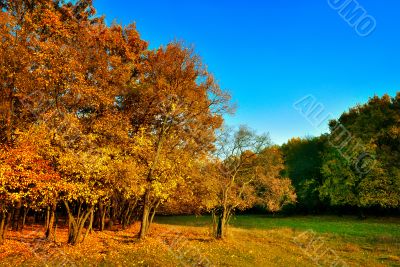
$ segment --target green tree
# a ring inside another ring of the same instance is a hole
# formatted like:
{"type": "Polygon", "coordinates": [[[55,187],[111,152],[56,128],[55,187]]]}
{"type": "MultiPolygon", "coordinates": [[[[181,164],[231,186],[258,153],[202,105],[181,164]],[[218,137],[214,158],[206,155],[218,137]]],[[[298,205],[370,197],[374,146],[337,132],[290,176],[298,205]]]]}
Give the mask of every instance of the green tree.
{"type": "Polygon", "coordinates": [[[322,160],[326,138],[322,135],[321,137],[305,138],[293,138],[281,146],[285,165],[284,175],[291,179],[297,194],[297,201],[296,206],[297,210],[303,212],[316,213],[320,211],[324,208],[324,203],[321,202],[319,194],[319,188],[322,184],[322,175],[321,171],[322,165],[322,160]]]}
{"type": "Polygon", "coordinates": [[[376,206],[384,208],[398,208],[400,204],[399,150],[400,146],[399,137],[400,107],[399,102],[400,92],[392,98],[386,95],[381,98],[376,96],[370,99],[366,104],[357,106],[344,113],[337,121],[330,122],[331,133],[329,137],[330,146],[325,153],[322,171],[324,178],[320,191],[322,197],[329,199],[332,205],[342,206],[347,205],[360,208],[366,208],[376,206]]]}

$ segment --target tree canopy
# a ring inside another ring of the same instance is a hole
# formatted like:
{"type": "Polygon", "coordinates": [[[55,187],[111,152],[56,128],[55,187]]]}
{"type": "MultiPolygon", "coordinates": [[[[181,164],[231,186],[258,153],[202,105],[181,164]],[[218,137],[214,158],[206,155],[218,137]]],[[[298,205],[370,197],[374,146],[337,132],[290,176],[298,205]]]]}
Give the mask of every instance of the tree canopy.
{"type": "Polygon", "coordinates": [[[178,42],[173,42],[153,50],[148,49],[147,41],[142,40],[134,24],[123,26],[116,23],[107,26],[103,17],[97,17],[92,1],[30,0],[1,1],[0,34],[2,39],[0,53],[0,140],[1,220],[0,229],[2,241],[10,223],[17,229],[24,227],[26,216],[42,214],[45,219],[45,237],[53,240],[57,214],[67,218],[69,231],[68,244],[78,244],[94,229],[102,230],[115,224],[127,227],[136,220],[141,222],[140,238],[144,238],[158,209],[181,213],[183,205],[191,201],[190,210],[198,213],[218,210],[222,203],[230,210],[250,208],[257,203],[275,211],[294,197],[289,180],[279,177],[283,166],[279,149],[270,145],[268,139],[241,128],[227,146],[239,144],[241,148],[232,150],[232,154],[224,158],[214,156],[226,140],[217,134],[223,125],[223,115],[233,112],[230,95],[219,87],[215,79],[195,51],[178,42]],[[220,195],[213,186],[218,184],[218,188],[225,188],[227,181],[229,185],[221,203],[220,195]],[[221,174],[222,169],[239,175],[221,174]]]}

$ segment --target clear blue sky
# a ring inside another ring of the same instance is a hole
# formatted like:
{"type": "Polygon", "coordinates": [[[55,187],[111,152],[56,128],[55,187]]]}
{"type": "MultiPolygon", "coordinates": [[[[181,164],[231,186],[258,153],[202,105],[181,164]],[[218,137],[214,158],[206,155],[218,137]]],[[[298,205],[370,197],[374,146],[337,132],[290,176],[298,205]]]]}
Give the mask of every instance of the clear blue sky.
{"type": "Polygon", "coordinates": [[[327,0],[309,1],[281,0],[274,1],[260,0],[247,1],[209,0],[155,0],[151,1],[95,0],[95,5],[99,14],[104,14],[108,24],[114,20],[125,25],[135,21],[143,38],[154,48],[174,40],[182,40],[194,47],[214,74],[222,88],[229,90],[238,106],[235,116],[226,118],[229,125],[246,124],[259,132],[269,132],[273,141],[280,144],[295,136],[318,135],[324,131],[323,127],[315,128],[292,107],[294,102],[306,95],[312,94],[324,105],[327,113],[331,113],[336,117],[353,105],[367,101],[369,96],[388,94],[393,95],[400,90],[400,0],[358,0],[368,13],[376,19],[377,25],[376,29],[369,37],[360,37],[328,4],[327,0]]]}

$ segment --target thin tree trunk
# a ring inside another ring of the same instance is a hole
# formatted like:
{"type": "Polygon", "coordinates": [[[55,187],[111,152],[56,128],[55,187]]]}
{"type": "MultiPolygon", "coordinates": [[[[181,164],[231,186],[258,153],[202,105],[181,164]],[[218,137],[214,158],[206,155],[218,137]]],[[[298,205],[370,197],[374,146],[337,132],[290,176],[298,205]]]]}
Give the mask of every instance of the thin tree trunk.
{"type": "Polygon", "coordinates": [[[94,214],[94,218],[93,227],[99,229],[101,228],[101,216],[100,205],[102,204],[98,203],[98,207],[95,212],[94,214]]]}
{"type": "Polygon", "coordinates": [[[68,220],[68,243],[71,244],[72,244],[73,241],[76,234],[76,228],[77,228],[75,220],[67,202],[67,201],[64,200],[64,204],[66,208],[67,212],[68,220]]]}
{"type": "MultiPolygon", "coordinates": [[[[140,232],[139,237],[140,239],[144,239],[147,234],[149,228],[150,218],[149,218],[151,210],[150,197],[150,192],[148,187],[145,194],[145,196],[142,217],[140,232]]],[[[147,175],[147,181],[149,184],[152,180],[153,178],[153,173],[155,170],[159,160],[160,154],[163,144],[164,140],[164,136],[166,131],[165,127],[167,119],[167,115],[164,119],[164,122],[157,143],[156,153],[154,159],[153,163],[147,175]]]]}
{"type": "Polygon", "coordinates": [[[2,240],[4,241],[6,237],[6,234],[8,230],[10,223],[11,217],[11,213],[9,212],[5,213],[8,215],[4,216],[5,218],[4,227],[3,225],[2,240]]]}
{"type": "Polygon", "coordinates": [[[87,220],[93,209],[94,208],[90,208],[90,210],[85,213],[81,211],[82,212],[79,212],[80,217],[75,218],[72,213],[67,202],[64,199],[64,203],[67,210],[69,221],[69,226],[68,243],[72,245],[76,245],[78,242],[82,232],[82,230],[84,227],[84,225],[87,220]]]}
{"type": "Polygon", "coordinates": [[[217,219],[216,212],[214,209],[212,212],[212,233],[216,238],[217,230],[217,219]]]}
{"type": "Polygon", "coordinates": [[[358,207],[358,219],[362,220],[366,219],[365,212],[364,214],[364,209],[362,207],[358,207]]]}
{"type": "Polygon", "coordinates": [[[18,201],[14,209],[12,220],[12,229],[15,231],[19,231],[21,227],[21,216],[22,202],[20,201],[18,201]]]}
{"type": "Polygon", "coordinates": [[[93,208],[90,208],[88,212],[87,210],[86,214],[84,213],[78,220],[77,227],[78,225],[77,233],[73,243],[72,244],[74,245],[78,243],[79,239],[79,238],[82,234],[84,227],[85,224],[91,214],[92,214],[93,208]]]}
{"type": "Polygon", "coordinates": [[[153,207],[153,211],[152,211],[150,220],[148,228],[150,227],[152,223],[156,213],[156,211],[160,203],[160,201],[157,201],[156,205],[153,207]]]}
{"type": "Polygon", "coordinates": [[[130,213],[131,207],[129,206],[131,206],[129,203],[128,207],[124,213],[122,217],[122,223],[123,229],[126,229],[128,225],[128,220],[130,213]]]}
{"type": "Polygon", "coordinates": [[[0,244],[3,244],[5,239],[5,226],[6,216],[6,212],[3,211],[1,216],[0,229],[0,244]]]}
{"type": "Polygon", "coordinates": [[[45,226],[46,232],[49,226],[50,218],[50,208],[48,205],[46,209],[45,220],[45,226]]]}
{"type": "Polygon", "coordinates": [[[128,215],[126,221],[126,227],[130,226],[132,223],[132,218],[134,213],[134,209],[132,209],[128,215]]]}
{"type": "Polygon", "coordinates": [[[54,233],[55,229],[54,227],[55,219],[55,215],[57,204],[55,201],[50,208],[48,210],[48,217],[46,225],[45,237],[46,239],[50,239],[53,235],[53,239],[55,235],[54,233]]]}
{"type": "Polygon", "coordinates": [[[29,207],[25,207],[23,213],[22,225],[21,230],[23,230],[25,226],[26,222],[26,218],[29,212],[29,207]]]}
{"type": "Polygon", "coordinates": [[[91,209],[90,214],[89,224],[87,229],[85,233],[85,235],[83,239],[83,243],[85,241],[87,237],[92,231],[94,216],[94,209],[91,209]]]}
{"type": "Polygon", "coordinates": [[[94,215],[94,209],[92,209],[89,220],[89,228],[88,226],[89,233],[92,233],[93,229],[94,215]]]}
{"type": "Polygon", "coordinates": [[[128,216],[128,225],[131,225],[132,224],[132,220],[134,220],[137,206],[138,200],[139,199],[135,199],[134,203],[128,216]]]}
{"type": "Polygon", "coordinates": [[[105,227],[106,213],[107,212],[106,208],[102,205],[101,207],[103,207],[101,212],[100,225],[100,231],[104,231],[105,227]]]}

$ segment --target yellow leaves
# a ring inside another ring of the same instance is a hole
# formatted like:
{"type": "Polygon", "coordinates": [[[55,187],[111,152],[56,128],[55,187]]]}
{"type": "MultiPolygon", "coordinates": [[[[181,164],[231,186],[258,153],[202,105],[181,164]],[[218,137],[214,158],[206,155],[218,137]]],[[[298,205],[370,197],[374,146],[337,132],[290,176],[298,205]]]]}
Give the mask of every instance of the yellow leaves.
{"type": "Polygon", "coordinates": [[[51,185],[55,185],[59,180],[59,176],[51,167],[48,161],[39,156],[34,147],[22,142],[17,148],[9,148],[0,150],[0,172],[1,190],[0,195],[6,203],[15,203],[22,200],[29,201],[32,207],[40,207],[44,203],[43,195],[51,194],[51,190],[57,190],[51,185]]]}
{"type": "MultiPolygon", "coordinates": [[[[31,9],[20,18],[10,9],[0,13],[0,33],[4,36],[0,51],[0,76],[5,77],[3,82],[9,90],[10,97],[0,96],[0,106],[9,109],[8,97],[18,103],[18,115],[7,123],[15,146],[23,148],[13,164],[0,164],[1,169],[0,178],[10,185],[10,178],[19,178],[11,185],[21,191],[32,185],[35,191],[31,197],[47,203],[51,197],[59,195],[69,201],[80,201],[93,204],[120,195],[130,199],[139,199],[149,190],[153,202],[167,200],[190,180],[198,158],[207,156],[214,140],[213,136],[220,114],[213,109],[210,95],[216,96],[218,105],[225,102],[220,91],[211,82],[211,78],[197,56],[180,44],[174,43],[155,51],[145,51],[147,44],[142,39],[133,24],[125,28],[120,25],[107,26],[102,20],[92,18],[91,4],[81,10],[83,3],[54,5],[51,0],[33,2],[31,9]],[[16,163],[21,158],[23,163],[16,163]]],[[[16,1],[14,7],[25,10],[24,1],[16,1]]]]}

